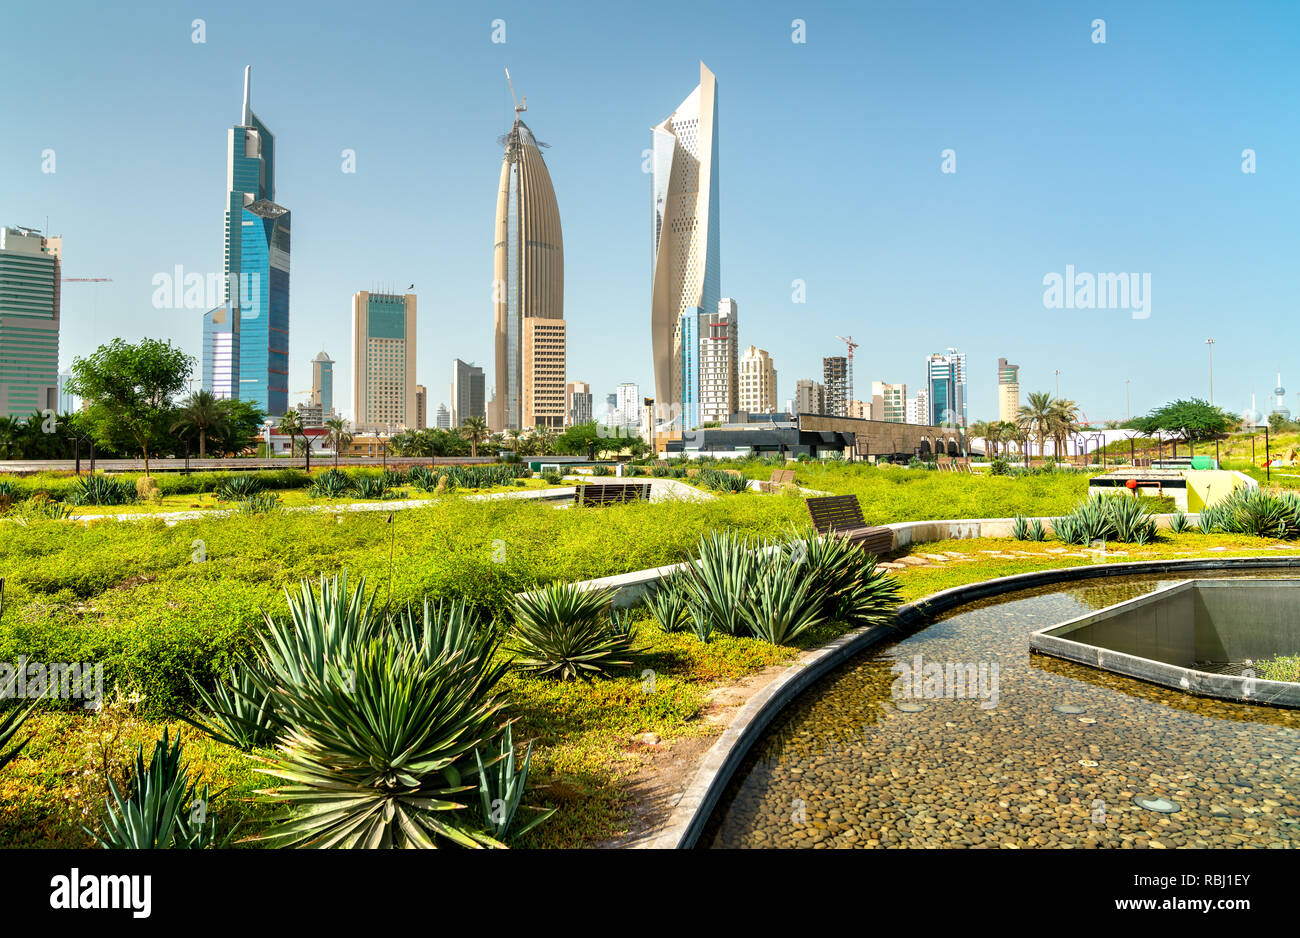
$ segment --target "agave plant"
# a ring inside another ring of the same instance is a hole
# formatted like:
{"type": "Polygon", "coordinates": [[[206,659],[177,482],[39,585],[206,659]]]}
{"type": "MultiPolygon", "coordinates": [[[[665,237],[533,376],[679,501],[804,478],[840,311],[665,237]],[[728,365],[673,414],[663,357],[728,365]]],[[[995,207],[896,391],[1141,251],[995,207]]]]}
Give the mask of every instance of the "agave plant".
{"type": "Polygon", "coordinates": [[[592,676],[612,667],[629,665],[630,661],[622,657],[630,651],[632,636],[618,632],[605,621],[604,615],[612,600],[612,590],[585,590],[572,584],[556,583],[513,598],[512,607],[514,617],[513,644],[520,657],[516,663],[521,668],[565,680],[592,676]]]}
{"type": "Polygon", "coordinates": [[[1140,545],[1152,542],[1156,537],[1156,523],[1146,505],[1138,499],[1121,497],[1110,497],[1105,499],[1105,507],[1109,525],[1109,535],[1116,540],[1140,545]]]}
{"type": "Polygon", "coordinates": [[[237,510],[240,515],[261,515],[277,511],[282,507],[279,497],[273,492],[260,492],[244,498],[238,502],[237,510]]]}
{"type": "Polygon", "coordinates": [[[686,567],[682,574],[682,582],[693,621],[692,629],[704,641],[716,630],[728,634],[744,634],[745,627],[741,612],[745,598],[747,585],[754,572],[756,545],[748,538],[725,530],[711,532],[700,539],[698,561],[686,567]]]}
{"type": "Polygon", "coordinates": [[[21,526],[27,526],[34,523],[51,520],[59,520],[69,517],[72,513],[70,509],[62,503],[50,499],[46,493],[40,492],[14,506],[9,516],[21,526]]]}
{"type": "Polygon", "coordinates": [[[823,621],[823,603],[829,597],[816,576],[804,576],[785,551],[769,551],[758,557],[745,604],[741,608],[741,614],[748,632],[755,637],[776,645],[788,644],[809,628],[823,621]]]}
{"type": "Polygon", "coordinates": [[[676,632],[685,628],[688,615],[686,594],[680,573],[673,573],[662,579],[649,593],[646,603],[649,610],[662,630],[666,632],[676,632]]]}
{"type": "Polygon", "coordinates": [[[1171,517],[1169,523],[1169,528],[1172,533],[1179,534],[1185,533],[1194,529],[1194,528],[1187,514],[1181,511],[1177,511],[1171,517]]]}
{"type": "Polygon", "coordinates": [[[476,750],[476,757],[482,817],[486,831],[499,842],[508,843],[520,837],[546,820],[555,813],[555,809],[527,808],[535,814],[523,827],[512,831],[515,817],[521,805],[530,769],[532,742],[528,742],[521,767],[516,770],[512,723],[507,723],[502,735],[487,749],[488,761],[484,761],[483,754],[476,750]]]}
{"type": "Polygon", "coordinates": [[[100,474],[79,477],[73,490],[66,500],[75,505],[116,506],[133,503],[137,498],[135,486],[123,480],[100,474]]]}
{"type": "Polygon", "coordinates": [[[410,483],[420,490],[427,491],[433,489],[437,483],[437,477],[435,473],[427,467],[417,465],[410,468],[407,473],[407,477],[410,483]]]}
{"type": "Polygon", "coordinates": [[[271,745],[284,726],[274,708],[269,690],[255,680],[251,668],[243,665],[229,669],[230,683],[218,681],[211,693],[191,677],[193,688],[204,709],[178,714],[181,719],[218,741],[246,752],[271,745]]]}
{"type": "Polygon", "coordinates": [[[138,747],[133,770],[127,786],[128,794],[123,795],[113,780],[108,779],[110,798],[105,799],[106,812],[103,836],[87,828],[82,828],[105,849],[157,849],[173,848],[194,849],[225,845],[230,835],[218,840],[214,818],[208,814],[209,790],[206,783],[201,791],[190,780],[182,759],[182,745],[179,739],[169,745],[168,732],[165,728],[163,736],[155,745],[153,756],[148,766],[144,765],[144,746],[138,747]]]}
{"type": "Polygon", "coordinates": [[[307,669],[299,682],[275,687],[276,707],[293,718],[265,772],[285,783],[269,794],[296,809],[293,816],[260,838],[279,845],[327,848],[431,848],[447,843],[468,847],[497,846],[501,843],[480,830],[466,797],[475,787],[464,780],[476,771],[476,750],[489,744],[502,703],[481,679],[483,663],[456,654],[435,656],[432,660],[391,632],[373,636],[354,649],[346,668],[330,661],[320,673],[307,669]]]}
{"type": "Polygon", "coordinates": [[[333,498],[346,496],[352,488],[352,483],[346,474],[339,470],[329,469],[317,476],[311,485],[310,494],[314,497],[320,497],[333,498]]]}
{"type": "Polygon", "coordinates": [[[388,492],[388,482],[383,478],[359,478],[354,485],[355,494],[362,498],[383,498],[388,492]]]}
{"type": "Polygon", "coordinates": [[[1027,536],[1028,540],[1036,542],[1041,542],[1047,540],[1047,534],[1043,525],[1041,519],[1034,518],[1029,526],[1027,536]]]}
{"type": "Polygon", "coordinates": [[[1029,539],[1029,519],[1022,515],[1017,514],[1013,522],[1012,535],[1014,539],[1023,541],[1029,539]]]}
{"type": "Polygon", "coordinates": [[[230,477],[219,484],[215,490],[216,497],[222,501],[241,501],[257,494],[263,490],[262,481],[251,473],[243,473],[230,477]]]}
{"type": "Polygon", "coordinates": [[[1255,487],[1241,487],[1233,490],[1225,499],[1202,511],[1201,526],[1203,530],[1217,530],[1230,533],[1289,539],[1300,536],[1300,499],[1293,493],[1274,493],[1255,487]]]}
{"type": "Polygon", "coordinates": [[[739,493],[748,491],[748,481],[743,477],[720,470],[707,468],[700,471],[698,482],[709,489],[726,493],[739,493]]]}
{"type": "Polygon", "coordinates": [[[819,537],[814,533],[792,539],[786,544],[786,552],[797,568],[796,574],[811,581],[822,593],[822,618],[855,627],[873,625],[889,621],[902,598],[898,581],[878,566],[876,557],[839,537],[819,537]]]}
{"type": "Polygon", "coordinates": [[[0,769],[2,769],[22,751],[30,740],[30,736],[12,748],[6,749],[13,741],[16,734],[36,705],[34,701],[24,709],[15,709],[10,712],[0,719],[0,769]]]}

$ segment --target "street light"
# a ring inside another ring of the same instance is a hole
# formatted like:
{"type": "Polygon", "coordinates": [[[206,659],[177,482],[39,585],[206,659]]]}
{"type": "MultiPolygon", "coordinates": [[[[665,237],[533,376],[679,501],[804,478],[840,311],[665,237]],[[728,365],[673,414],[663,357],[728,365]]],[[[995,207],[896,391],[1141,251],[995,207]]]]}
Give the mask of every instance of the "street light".
{"type": "Polygon", "coordinates": [[[1127,378],[1125,379],[1126,391],[1126,422],[1131,419],[1131,388],[1130,390],[1131,379],[1127,378]]]}
{"type": "Polygon", "coordinates": [[[1054,373],[1056,377],[1056,396],[1059,400],[1060,395],[1059,390],[1059,381],[1060,369],[1055,369],[1054,373]]]}
{"type": "Polygon", "coordinates": [[[1209,362],[1209,402],[1213,405],[1213,348],[1216,343],[1215,339],[1211,337],[1205,340],[1205,344],[1207,345],[1209,362]]]}

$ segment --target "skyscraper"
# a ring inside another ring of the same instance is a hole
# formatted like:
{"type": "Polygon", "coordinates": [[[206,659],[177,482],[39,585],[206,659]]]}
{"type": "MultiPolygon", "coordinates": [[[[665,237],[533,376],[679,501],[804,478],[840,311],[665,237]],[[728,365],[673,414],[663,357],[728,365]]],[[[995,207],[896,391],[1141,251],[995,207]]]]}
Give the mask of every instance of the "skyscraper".
{"type": "Polygon", "coordinates": [[[700,418],[702,422],[726,423],[732,414],[739,410],[738,365],[738,305],[733,299],[724,298],[719,301],[716,311],[704,313],[700,318],[700,418]]]}
{"type": "Polygon", "coordinates": [[[937,426],[946,425],[965,426],[966,403],[965,354],[949,348],[946,353],[934,353],[927,358],[927,393],[930,419],[927,423],[937,426]]]}
{"type": "Polygon", "coordinates": [[[418,384],[415,387],[416,406],[415,429],[425,429],[427,422],[427,390],[424,385],[418,384]]]}
{"type": "Polygon", "coordinates": [[[204,356],[221,352],[220,342],[206,340],[228,330],[231,334],[229,358],[223,365],[216,358],[210,370],[205,357],[205,379],[211,369],[214,395],[223,366],[239,376],[231,396],[254,403],[272,415],[282,415],[288,408],[290,212],[275,202],[274,136],[251,110],[251,66],[245,69],[243,109],[240,123],[228,130],[227,199],[225,214],[225,306],[206,313],[204,356]]]}
{"type": "Polygon", "coordinates": [[[631,434],[639,433],[641,420],[642,402],[639,385],[626,382],[617,386],[615,394],[611,395],[614,408],[610,426],[621,429],[624,433],[631,434]]]}
{"type": "Polygon", "coordinates": [[[914,398],[908,399],[907,406],[906,422],[910,424],[923,425],[930,425],[932,416],[929,409],[928,387],[921,387],[914,398]]]}
{"type": "Polygon", "coordinates": [[[826,415],[843,417],[848,415],[848,371],[847,358],[842,356],[823,357],[823,383],[825,391],[825,407],[824,411],[826,415]]]}
{"type": "Polygon", "coordinates": [[[493,430],[530,429],[536,426],[563,427],[566,409],[565,392],[566,335],[563,317],[564,268],[561,223],[554,189],[540,149],[547,144],[539,143],[519,115],[527,106],[518,104],[513,126],[500,140],[504,147],[495,220],[494,255],[494,304],[495,398],[489,424],[493,430]]]}
{"type": "Polygon", "coordinates": [[[585,382],[568,382],[566,386],[566,395],[568,403],[568,425],[574,426],[593,422],[593,400],[589,383],[585,382]]]}
{"type": "Polygon", "coordinates": [[[1017,421],[1019,408],[1019,384],[1018,377],[1019,365],[1010,364],[1005,358],[998,358],[998,405],[999,421],[1013,423],[1017,421]]]}
{"type": "Polygon", "coordinates": [[[323,349],[312,361],[312,380],[311,403],[320,407],[324,419],[334,414],[333,395],[333,361],[323,349]]]}
{"type": "Polygon", "coordinates": [[[450,411],[445,404],[440,403],[437,408],[435,420],[437,429],[451,429],[451,420],[450,411]]]}
{"type": "Polygon", "coordinates": [[[739,392],[738,410],[747,413],[773,413],[776,409],[777,372],[768,351],[750,345],[740,357],[738,368],[739,392]]]}
{"type": "Polygon", "coordinates": [[[399,295],[361,291],[353,296],[353,423],[358,430],[392,432],[414,426],[416,414],[415,388],[416,334],[416,296],[412,294],[399,295]]]}
{"type": "Polygon", "coordinates": [[[485,396],[485,376],[482,368],[456,358],[453,362],[453,372],[451,386],[451,428],[460,428],[469,417],[486,417],[485,396]]]}
{"type": "Polygon", "coordinates": [[[872,414],[871,419],[899,423],[907,422],[907,406],[906,385],[872,381],[872,414]]]}
{"type": "Polygon", "coordinates": [[[796,395],[794,401],[794,414],[807,414],[820,415],[825,413],[825,389],[823,385],[810,379],[799,379],[796,383],[796,395]]]}
{"type": "Polygon", "coordinates": [[[717,82],[712,72],[700,62],[700,83],[670,116],[652,129],[653,280],[651,325],[656,407],[660,410],[656,430],[671,435],[699,425],[699,351],[701,314],[715,310],[721,297],[720,276],[717,82]]]}
{"type": "Polygon", "coordinates": [[[44,409],[57,410],[59,403],[58,353],[61,312],[61,269],[62,239],[28,228],[0,227],[0,415],[24,418],[44,409]]]}

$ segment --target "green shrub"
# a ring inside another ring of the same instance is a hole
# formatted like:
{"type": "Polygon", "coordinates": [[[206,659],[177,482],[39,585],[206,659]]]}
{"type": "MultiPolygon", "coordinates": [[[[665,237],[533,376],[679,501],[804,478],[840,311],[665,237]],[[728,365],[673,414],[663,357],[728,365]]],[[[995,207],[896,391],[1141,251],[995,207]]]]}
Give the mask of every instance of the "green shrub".
{"type": "Polygon", "coordinates": [[[556,583],[513,598],[514,621],[512,634],[514,650],[521,656],[514,662],[520,668],[564,680],[591,677],[610,668],[631,664],[623,657],[631,648],[631,635],[617,633],[604,619],[612,598],[611,590],[586,590],[570,584],[556,583]]]}
{"type": "Polygon", "coordinates": [[[659,478],[666,478],[672,474],[672,470],[666,466],[654,466],[651,470],[652,476],[659,478]]]}
{"type": "Polygon", "coordinates": [[[1272,492],[1256,487],[1241,486],[1235,489],[1224,499],[1203,509],[1200,515],[1200,528],[1204,531],[1287,539],[1293,539],[1300,536],[1300,495],[1290,491],[1272,492]]]}
{"type": "Polygon", "coordinates": [[[542,474],[543,481],[552,486],[557,486],[563,483],[563,477],[557,472],[548,470],[542,474]]]}
{"type": "Polygon", "coordinates": [[[311,485],[310,494],[317,498],[335,498],[347,496],[352,488],[352,483],[348,476],[340,470],[334,469],[329,469],[317,476],[311,485]]]}
{"type": "Polygon", "coordinates": [[[839,537],[818,537],[814,532],[802,537],[795,536],[786,543],[785,550],[794,565],[794,574],[809,581],[822,595],[822,618],[856,628],[883,623],[891,619],[902,597],[898,581],[879,567],[875,556],[839,537]]]}
{"type": "Polygon", "coordinates": [[[251,473],[243,473],[223,480],[215,488],[216,497],[223,501],[240,501],[260,493],[263,489],[263,481],[251,473]]]}
{"type": "Polygon", "coordinates": [[[707,642],[714,630],[729,634],[745,634],[741,608],[746,584],[753,574],[757,544],[742,534],[728,530],[719,531],[713,530],[700,539],[698,551],[698,560],[684,569],[681,582],[685,591],[692,620],[692,629],[700,639],[707,642]]]}
{"type": "Polygon", "coordinates": [[[388,493],[388,484],[386,480],[382,478],[363,478],[356,480],[353,489],[358,498],[374,498],[383,499],[388,493]]]}
{"type": "Polygon", "coordinates": [[[611,468],[603,464],[599,464],[592,467],[592,473],[593,476],[603,477],[612,475],[611,468]]]}
{"type": "Polygon", "coordinates": [[[2,769],[20,753],[31,740],[30,736],[12,748],[8,748],[13,741],[15,736],[36,705],[34,701],[25,708],[14,707],[0,719],[0,769],[2,769]]]}
{"type": "Polygon", "coordinates": [[[514,819],[521,804],[531,765],[532,743],[528,742],[521,767],[516,771],[512,723],[507,723],[504,732],[488,749],[486,763],[482,752],[475,751],[479,781],[481,820],[484,830],[499,842],[508,843],[522,836],[554,814],[556,809],[529,809],[535,816],[518,830],[513,829],[514,819]]]}
{"type": "Polygon", "coordinates": [[[650,590],[646,603],[649,610],[662,630],[666,632],[676,632],[686,627],[687,611],[687,599],[681,573],[672,573],[659,580],[650,590]]]}
{"type": "Polygon", "coordinates": [[[739,608],[747,633],[772,644],[788,644],[808,629],[823,621],[823,610],[827,594],[816,576],[802,576],[791,555],[785,551],[773,550],[760,554],[755,560],[752,577],[745,585],[743,602],[739,608]]]}
{"type": "Polygon", "coordinates": [[[1186,513],[1177,510],[1172,516],[1169,523],[1170,532],[1177,534],[1185,533],[1195,529],[1186,513]]]}
{"type": "Polygon", "coordinates": [[[1254,664],[1259,677],[1266,680],[1300,682],[1300,655],[1290,656],[1279,655],[1268,659],[1263,659],[1254,664]]]}
{"type": "Polygon", "coordinates": [[[64,499],[67,503],[75,505],[118,506],[131,503],[137,500],[136,486],[122,479],[99,474],[78,477],[76,487],[64,499]]]}
{"type": "Polygon", "coordinates": [[[701,470],[698,479],[699,483],[705,487],[713,490],[728,493],[740,493],[748,490],[748,481],[742,476],[737,476],[725,471],[708,468],[701,470]]]}
{"type": "Polygon", "coordinates": [[[1140,544],[1151,543],[1156,537],[1156,523],[1147,505],[1141,500],[1129,497],[1094,494],[1076,507],[1070,514],[1053,520],[1053,532],[1059,540],[1069,544],[1086,545],[1096,540],[1112,540],[1140,544]]]}
{"type": "Polygon", "coordinates": [[[992,475],[999,476],[1006,476],[1010,474],[1010,464],[1005,458],[999,457],[995,457],[990,464],[990,471],[992,475]]]}
{"type": "Polygon", "coordinates": [[[278,495],[273,492],[260,492],[239,500],[237,507],[238,513],[248,515],[261,515],[277,511],[281,508],[281,503],[278,495]]]}

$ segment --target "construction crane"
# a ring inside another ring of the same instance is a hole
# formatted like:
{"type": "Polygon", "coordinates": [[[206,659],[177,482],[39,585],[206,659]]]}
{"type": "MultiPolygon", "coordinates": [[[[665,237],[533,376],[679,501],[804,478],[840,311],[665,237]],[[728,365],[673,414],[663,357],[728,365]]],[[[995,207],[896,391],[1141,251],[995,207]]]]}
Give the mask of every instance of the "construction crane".
{"type": "Polygon", "coordinates": [[[515,94],[509,73],[508,68],[504,68],[509,88],[511,92],[514,103],[514,108],[517,117],[520,112],[527,110],[526,103],[526,97],[520,100],[515,94]]]}
{"type": "Polygon", "coordinates": [[[853,361],[855,348],[859,347],[859,343],[855,343],[851,337],[845,337],[836,335],[836,339],[845,342],[848,347],[847,360],[847,377],[846,412],[854,397],[853,361]]]}

